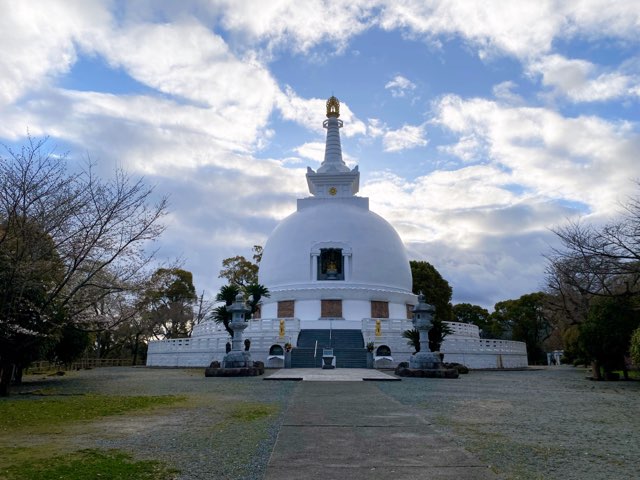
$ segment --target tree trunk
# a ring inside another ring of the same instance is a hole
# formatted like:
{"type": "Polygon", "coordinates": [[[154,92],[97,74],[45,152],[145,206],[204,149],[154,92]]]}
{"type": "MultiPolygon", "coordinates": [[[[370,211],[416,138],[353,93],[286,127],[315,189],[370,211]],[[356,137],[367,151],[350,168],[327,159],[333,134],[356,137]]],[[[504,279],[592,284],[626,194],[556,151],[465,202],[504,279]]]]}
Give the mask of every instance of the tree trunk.
{"type": "Polygon", "coordinates": [[[592,371],[593,379],[596,380],[602,380],[602,377],[599,362],[593,360],[592,365],[592,371]]]}
{"type": "Polygon", "coordinates": [[[14,371],[13,381],[14,385],[22,385],[22,381],[24,368],[22,365],[17,365],[14,371]]]}
{"type": "Polygon", "coordinates": [[[133,351],[133,356],[132,365],[135,366],[137,362],[138,351],[139,343],[139,334],[137,334],[136,333],[135,340],[133,351]]]}
{"type": "Polygon", "coordinates": [[[14,364],[5,361],[0,364],[0,397],[9,396],[11,380],[12,380],[14,369],[14,364]]]}

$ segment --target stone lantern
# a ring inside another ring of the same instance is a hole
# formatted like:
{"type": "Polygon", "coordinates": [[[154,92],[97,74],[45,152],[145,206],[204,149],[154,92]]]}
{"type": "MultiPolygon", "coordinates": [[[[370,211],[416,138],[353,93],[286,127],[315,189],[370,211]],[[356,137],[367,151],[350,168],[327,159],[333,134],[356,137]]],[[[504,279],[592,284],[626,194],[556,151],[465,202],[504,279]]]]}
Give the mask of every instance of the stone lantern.
{"type": "Polygon", "coordinates": [[[420,351],[411,356],[409,364],[411,369],[420,369],[425,370],[438,369],[442,369],[442,362],[439,353],[434,352],[430,352],[429,347],[428,333],[432,325],[432,322],[435,311],[435,307],[427,303],[424,295],[421,292],[418,298],[418,303],[413,309],[413,318],[412,323],[419,333],[420,351]]]}
{"type": "Polygon", "coordinates": [[[230,352],[226,354],[223,360],[223,368],[239,368],[250,367],[253,365],[250,353],[242,349],[243,342],[242,333],[248,326],[246,316],[251,310],[245,303],[243,295],[239,293],[236,297],[234,303],[227,307],[227,311],[232,312],[232,320],[229,325],[233,331],[232,348],[230,352]]]}

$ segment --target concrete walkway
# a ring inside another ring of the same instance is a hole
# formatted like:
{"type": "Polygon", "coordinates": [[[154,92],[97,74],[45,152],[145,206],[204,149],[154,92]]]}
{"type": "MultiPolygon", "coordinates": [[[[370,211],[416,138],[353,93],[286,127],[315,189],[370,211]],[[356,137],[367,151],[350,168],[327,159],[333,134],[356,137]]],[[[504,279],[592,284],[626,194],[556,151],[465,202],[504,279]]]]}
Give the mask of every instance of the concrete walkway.
{"type": "Polygon", "coordinates": [[[346,368],[334,369],[322,369],[318,368],[312,369],[292,368],[294,369],[281,369],[263,379],[268,380],[286,380],[319,381],[347,381],[351,382],[356,381],[376,380],[377,381],[400,381],[399,377],[376,370],[372,369],[346,368]]]}
{"type": "Polygon", "coordinates": [[[267,468],[266,480],[301,479],[406,480],[432,479],[437,480],[486,480],[499,478],[469,453],[438,433],[413,409],[400,403],[381,392],[374,382],[301,382],[296,389],[285,417],[267,468]]]}

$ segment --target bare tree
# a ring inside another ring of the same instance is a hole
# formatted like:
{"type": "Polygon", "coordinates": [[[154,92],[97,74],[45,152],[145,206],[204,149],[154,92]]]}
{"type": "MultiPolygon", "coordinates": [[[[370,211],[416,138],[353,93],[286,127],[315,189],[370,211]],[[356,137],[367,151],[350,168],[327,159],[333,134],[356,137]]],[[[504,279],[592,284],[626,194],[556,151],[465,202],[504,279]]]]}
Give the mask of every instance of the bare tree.
{"type": "MultiPolygon", "coordinates": [[[[595,315],[599,309],[605,311],[602,306],[614,302],[617,306],[638,305],[637,300],[629,304],[628,300],[640,295],[640,201],[637,197],[631,199],[625,204],[621,215],[603,226],[598,227],[577,221],[553,230],[562,243],[562,247],[553,251],[548,257],[547,276],[547,289],[549,296],[549,307],[555,311],[554,320],[555,326],[572,337],[574,345],[579,339],[578,351],[595,350],[589,347],[603,340],[594,335],[588,336],[589,331],[604,332],[606,328],[588,330],[587,326],[603,321],[604,317],[595,315]]],[[[592,355],[584,355],[592,357],[594,377],[600,378],[600,361],[592,355]]]]}
{"type": "Polygon", "coordinates": [[[104,298],[127,289],[129,285],[137,283],[151,257],[147,250],[147,243],[158,238],[164,228],[160,221],[166,210],[166,198],[152,204],[153,189],[145,185],[142,179],[134,179],[119,169],[111,180],[103,181],[97,177],[90,163],[80,173],[68,173],[65,158],[46,150],[46,140],[36,141],[31,138],[19,152],[6,148],[7,156],[0,156],[0,291],[0,363],[1,367],[0,394],[8,394],[9,382],[16,364],[21,362],[20,352],[30,349],[44,337],[55,336],[66,323],[81,324],[95,320],[94,308],[104,298]]]}

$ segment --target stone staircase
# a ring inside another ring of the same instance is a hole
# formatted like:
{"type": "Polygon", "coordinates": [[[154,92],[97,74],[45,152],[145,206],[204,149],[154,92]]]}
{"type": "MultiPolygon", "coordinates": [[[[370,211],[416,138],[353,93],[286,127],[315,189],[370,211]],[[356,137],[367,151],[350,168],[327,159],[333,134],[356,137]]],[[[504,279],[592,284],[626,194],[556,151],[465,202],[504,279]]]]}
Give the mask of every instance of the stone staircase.
{"type": "Polygon", "coordinates": [[[326,329],[302,329],[299,334],[297,342],[297,348],[292,349],[291,362],[291,368],[321,368],[322,348],[333,348],[336,361],[336,368],[366,368],[366,351],[364,347],[364,339],[360,330],[337,329],[330,330],[326,329]],[[317,339],[318,345],[315,359],[314,350],[317,339]]]}

